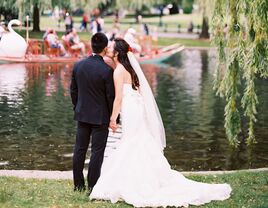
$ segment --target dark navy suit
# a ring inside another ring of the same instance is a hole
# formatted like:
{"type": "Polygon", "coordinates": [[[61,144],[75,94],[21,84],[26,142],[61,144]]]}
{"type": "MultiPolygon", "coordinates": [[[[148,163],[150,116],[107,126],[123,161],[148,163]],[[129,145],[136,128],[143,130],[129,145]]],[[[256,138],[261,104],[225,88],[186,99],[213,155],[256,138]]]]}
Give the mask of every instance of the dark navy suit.
{"type": "Polygon", "coordinates": [[[88,172],[88,185],[90,189],[95,185],[99,177],[108,135],[108,129],[110,118],[112,111],[115,94],[113,78],[113,71],[111,67],[106,64],[101,56],[97,55],[93,55],[78,62],[74,65],[70,89],[71,93],[72,102],[74,106],[74,118],[77,122],[77,133],[73,159],[73,172],[75,189],[83,189],[85,186],[83,171],[86,153],[89,145],[90,138],[91,136],[91,154],[88,172]]]}

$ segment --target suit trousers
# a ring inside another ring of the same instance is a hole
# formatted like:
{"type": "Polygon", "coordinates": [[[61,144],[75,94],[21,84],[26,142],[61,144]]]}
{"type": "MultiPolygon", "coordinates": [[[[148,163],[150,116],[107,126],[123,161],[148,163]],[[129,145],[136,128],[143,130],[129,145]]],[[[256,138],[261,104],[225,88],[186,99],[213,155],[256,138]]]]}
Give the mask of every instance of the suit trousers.
{"type": "Polygon", "coordinates": [[[83,172],[85,159],[86,155],[89,145],[91,138],[91,153],[89,165],[87,178],[88,182],[88,188],[93,188],[97,181],[100,175],[102,163],[103,163],[104,153],[107,141],[108,134],[109,132],[108,128],[108,124],[97,125],[77,121],[77,132],[73,158],[73,169],[74,187],[78,189],[85,187],[85,184],[83,172]]]}

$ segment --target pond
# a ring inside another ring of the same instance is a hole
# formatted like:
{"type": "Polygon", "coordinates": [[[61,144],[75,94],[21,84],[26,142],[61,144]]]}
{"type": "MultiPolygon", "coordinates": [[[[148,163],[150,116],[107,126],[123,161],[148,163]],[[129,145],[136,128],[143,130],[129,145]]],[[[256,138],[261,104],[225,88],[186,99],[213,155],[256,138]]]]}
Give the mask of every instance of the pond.
{"type": "MultiPolygon", "coordinates": [[[[268,80],[257,80],[257,86],[260,103],[258,107],[259,112],[256,125],[256,134],[257,144],[248,149],[243,141],[239,148],[235,150],[230,147],[226,138],[224,126],[224,101],[216,96],[212,88],[216,64],[215,51],[211,50],[193,50],[187,49],[171,58],[167,63],[155,65],[143,65],[143,69],[156,97],[162,115],[167,137],[167,146],[164,153],[172,166],[178,170],[221,170],[240,169],[264,167],[268,165],[268,80]]],[[[72,64],[1,64],[0,69],[0,169],[27,169],[50,170],[72,170],[71,160],[76,131],[69,91],[70,78],[72,70],[72,64]]],[[[246,136],[246,130],[241,133],[240,137],[242,141],[246,136]]],[[[245,118],[242,123],[245,125],[245,118]]]]}

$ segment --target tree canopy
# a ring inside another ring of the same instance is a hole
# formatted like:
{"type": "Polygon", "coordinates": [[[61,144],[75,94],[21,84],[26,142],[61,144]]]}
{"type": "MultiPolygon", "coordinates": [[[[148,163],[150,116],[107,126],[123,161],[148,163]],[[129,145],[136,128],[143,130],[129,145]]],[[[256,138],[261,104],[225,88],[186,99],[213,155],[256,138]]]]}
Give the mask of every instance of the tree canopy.
{"type": "Polygon", "coordinates": [[[14,17],[18,15],[18,8],[15,3],[16,3],[16,0],[1,0],[0,3],[0,15],[3,15],[5,19],[13,18],[14,17]],[[9,16],[11,17],[8,17],[9,16]]]}

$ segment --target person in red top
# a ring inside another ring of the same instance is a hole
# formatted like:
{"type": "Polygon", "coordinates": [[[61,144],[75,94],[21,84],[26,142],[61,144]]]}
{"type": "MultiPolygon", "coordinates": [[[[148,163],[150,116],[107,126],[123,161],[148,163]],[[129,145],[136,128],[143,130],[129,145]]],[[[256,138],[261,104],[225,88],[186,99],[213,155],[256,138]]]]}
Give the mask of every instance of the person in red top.
{"type": "Polygon", "coordinates": [[[87,32],[87,24],[89,20],[89,18],[87,14],[85,12],[83,15],[81,24],[80,29],[82,31],[86,30],[87,32]]]}

